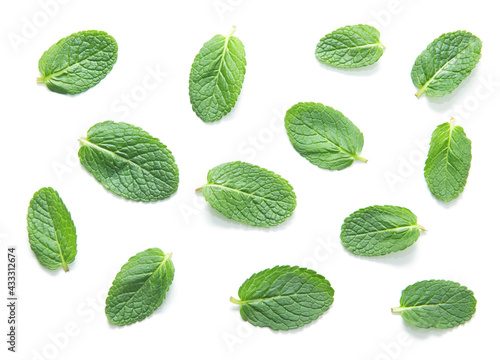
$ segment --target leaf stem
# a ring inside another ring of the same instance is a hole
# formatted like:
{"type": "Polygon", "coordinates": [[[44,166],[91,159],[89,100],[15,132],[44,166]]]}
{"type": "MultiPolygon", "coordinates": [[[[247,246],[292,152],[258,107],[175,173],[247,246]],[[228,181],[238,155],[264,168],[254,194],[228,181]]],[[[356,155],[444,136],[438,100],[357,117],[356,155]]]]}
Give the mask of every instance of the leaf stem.
{"type": "Polygon", "coordinates": [[[358,160],[364,162],[364,163],[368,162],[368,159],[362,157],[358,155],[353,155],[352,157],[356,160],[358,160]]]}
{"type": "Polygon", "coordinates": [[[230,302],[237,305],[241,305],[245,302],[240,300],[234,298],[234,297],[231,296],[230,298],[230,302]]]}
{"type": "Polygon", "coordinates": [[[422,225],[418,225],[417,223],[417,226],[420,230],[425,231],[427,231],[427,229],[425,229],[422,225]]]}
{"type": "Polygon", "coordinates": [[[420,88],[415,95],[416,95],[417,98],[419,98],[425,93],[427,86],[424,86],[420,88]]]}
{"type": "Polygon", "coordinates": [[[201,186],[195,189],[195,192],[198,192],[202,190],[206,185],[202,185],[204,186],[201,186]]]}
{"type": "Polygon", "coordinates": [[[36,83],[39,84],[44,84],[45,82],[45,77],[37,77],[36,79],[36,83]]]}
{"type": "Polygon", "coordinates": [[[64,260],[62,263],[62,267],[66,273],[67,271],[68,273],[69,269],[68,266],[64,260]]]}
{"type": "Polygon", "coordinates": [[[231,37],[235,31],[236,30],[236,26],[233,25],[231,30],[227,36],[225,37],[227,38],[231,37]]]}
{"type": "Polygon", "coordinates": [[[396,313],[400,313],[406,309],[403,307],[395,307],[397,308],[393,308],[392,307],[391,312],[396,313]]]}

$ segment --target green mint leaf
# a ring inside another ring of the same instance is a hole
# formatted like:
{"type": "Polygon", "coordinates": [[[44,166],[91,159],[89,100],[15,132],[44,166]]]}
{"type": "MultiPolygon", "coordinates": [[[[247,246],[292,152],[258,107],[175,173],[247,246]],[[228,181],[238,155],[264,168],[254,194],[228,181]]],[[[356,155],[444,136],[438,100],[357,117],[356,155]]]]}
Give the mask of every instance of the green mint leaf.
{"type": "Polygon", "coordinates": [[[37,83],[44,83],[49,90],[57,93],[74,95],[84,92],[98,84],[112,69],[117,59],[118,46],[114,38],[105,32],[101,31],[90,30],[78,32],[60,40],[49,48],[42,56],[39,61],[39,70],[42,76],[37,79],[37,83]]]}
{"type": "Polygon", "coordinates": [[[221,35],[217,35],[203,45],[200,51],[196,56],[192,65],[189,82],[189,94],[193,110],[199,118],[206,122],[213,122],[219,120],[224,116],[229,113],[234,106],[240,93],[244,79],[246,62],[243,43],[237,38],[232,35],[235,30],[234,26],[232,30],[226,37],[221,35]]]}
{"type": "Polygon", "coordinates": [[[239,300],[231,298],[231,302],[240,306],[240,312],[242,319],[256,326],[263,327],[268,327],[274,330],[289,330],[298,328],[312,322],[329,309],[333,302],[334,290],[327,279],[312,270],[295,266],[277,266],[271,269],[267,269],[253,275],[243,283],[238,292],[239,300]]]}
{"type": "Polygon", "coordinates": [[[409,210],[405,208],[396,206],[378,206],[378,205],[361,209],[353,213],[345,219],[341,229],[341,233],[340,237],[345,248],[355,254],[365,256],[379,256],[403,250],[413,244],[418,238],[423,227],[417,224],[417,217],[409,210]]]}
{"type": "Polygon", "coordinates": [[[456,126],[453,118],[449,123],[445,123],[438,126],[432,135],[429,152],[425,163],[424,174],[429,188],[433,195],[440,200],[448,202],[458,197],[463,191],[466,184],[471,164],[471,142],[467,137],[462,127],[456,126]]]}
{"type": "Polygon", "coordinates": [[[240,162],[230,162],[218,166],[209,171],[207,178],[208,183],[200,188],[207,202],[215,209],[228,218],[254,226],[265,227],[277,226],[291,216],[296,206],[296,196],[291,185],[285,179],[270,171],[251,164],[240,162]]]}
{"type": "Polygon", "coordinates": [[[357,154],[362,150],[364,142],[363,135],[355,125],[340,112],[330,107],[319,103],[308,102],[306,103],[299,103],[291,107],[287,112],[285,118],[285,125],[290,141],[297,152],[313,164],[325,169],[334,170],[341,170],[347,168],[356,160],[365,162],[368,161],[357,154]]]}
{"type": "Polygon", "coordinates": [[[163,302],[174,278],[174,266],[171,259],[171,253],[165,254],[159,248],[152,248],[137,254],[129,259],[116,276],[108,293],[105,310],[108,320],[112,324],[121,326],[128,325],[141,321],[152,314],[163,302]]]}
{"type": "Polygon", "coordinates": [[[34,194],[29,206],[27,218],[29,242],[32,249],[40,263],[45,267],[51,270],[55,270],[61,267],[66,271],[69,270],[68,265],[74,261],[77,253],[76,233],[76,229],[69,212],[59,195],[53,188],[42,188],[34,194]]]}
{"type": "Polygon", "coordinates": [[[380,42],[380,34],[378,30],[371,26],[367,25],[357,25],[353,26],[346,26],[338,29],[324,36],[317,45],[315,54],[318,60],[328,65],[338,68],[358,68],[374,64],[383,54],[385,48],[380,42]]]}
{"type": "Polygon", "coordinates": [[[415,96],[419,97],[424,93],[432,97],[440,97],[450,93],[468,76],[480,60],[481,56],[482,43],[480,39],[468,32],[464,31],[457,31],[444,34],[433,41],[417,58],[413,66],[411,74],[413,82],[418,89],[419,89],[415,96]]]}
{"type": "Polygon", "coordinates": [[[133,201],[150,202],[166,199],[176,192],[179,180],[179,172],[173,156],[164,144],[140,128],[124,123],[118,123],[107,121],[95,125],[88,130],[87,138],[80,138],[81,147],[78,153],[81,164],[108,190],[117,195],[133,201]]]}
{"type": "Polygon", "coordinates": [[[470,320],[475,312],[477,302],[472,291],[461,285],[455,282],[442,280],[428,280],[426,281],[421,281],[407,287],[402,293],[400,301],[400,307],[391,309],[395,313],[400,313],[404,320],[420,328],[432,328],[445,329],[458,326],[470,320]]]}

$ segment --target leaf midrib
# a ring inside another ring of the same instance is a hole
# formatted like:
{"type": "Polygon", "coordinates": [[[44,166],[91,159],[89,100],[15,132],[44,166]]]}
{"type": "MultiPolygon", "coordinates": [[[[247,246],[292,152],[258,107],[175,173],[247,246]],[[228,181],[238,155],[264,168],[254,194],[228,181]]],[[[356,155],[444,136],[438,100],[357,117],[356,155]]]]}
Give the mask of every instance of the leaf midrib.
{"type": "Polygon", "coordinates": [[[410,229],[422,229],[422,226],[417,224],[415,225],[406,226],[390,228],[381,230],[371,231],[363,233],[358,233],[353,236],[368,235],[376,233],[381,233],[390,231],[394,231],[410,229]]]}
{"type": "Polygon", "coordinates": [[[215,78],[215,83],[213,87],[213,90],[212,95],[210,99],[210,103],[208,107],[209,108],[211,107],[215,96],[216,91],[215,90],[218,86],[218,80],[220,75],[222,71],[222,67],[225,61],[225,59],[228,48],[229,41],[236,28],[234,26],[231,31],[225,38],[225,40],[219,66],[216,77],[215,78]]]}
{"type": "Polygon", "coordinates": [[[53,217],[51,212],[49,208],[48,213],[51,220],[52,226],[55,236],[55,240],[58,246],[60,258],[61,258],[61,265],[65,271],[68,271],[69,270],[67,264],[67,263],[64,257],[58,234],[53,217]]]}
{"type": "Polygon", "coordinates": [[[264,301],[277,299],[282,298],[289,298],[293,296],[303,295],[307,295],[316,294],[314,293],[304,293],[302,294],[296,293],[292,294],[286,295],[278,295],[270,297],[265,298],[261,298],[244,300],[236,300],[238,301],[238,305],[242,305],[254,303],[263,302],[264,301]]]}
{"type": "Polygon", "coordinates": [[[245,192],[238,189],[233,188],[223,185],[215,184],[211,184],[209,183],[203,186],[204,187],[213,187],[225,189],[231,191],[245,195],[251,197],[253,197],[268,201],[278,202],[278,201],[257,195],[245,192]]]}

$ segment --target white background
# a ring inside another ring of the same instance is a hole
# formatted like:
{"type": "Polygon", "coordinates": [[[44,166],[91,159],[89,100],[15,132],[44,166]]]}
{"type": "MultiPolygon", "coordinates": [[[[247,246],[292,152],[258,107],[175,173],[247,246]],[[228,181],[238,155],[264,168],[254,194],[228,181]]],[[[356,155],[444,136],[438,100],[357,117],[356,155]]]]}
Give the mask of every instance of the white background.
{"type": "MultiPolygon", "coordinates": [[[[465,359],[497,355],[499,312],[497,206],[499,200],[497,160],[499,83],[498,10],[492,0],[462,0],[270,1],[257,0],[143,1],[61,0],[47,10],[48,0],[4,1],[0,12],[1,40],[0,152],[2,168],[0,194],[0,293],[6,298],[6,250],[9,245],[18,246],[19,338],[17,355],[7,354],[4,334],[0,358],[17,359],[160,358],[180,359],[197,358],[237,359],[274,358],[402,359],[443,358],[465,359]],[[95,123],[109,119],[136,124],[163,141],[173,153],[180,168],[180,188],[170,199],[152,204],[133,203],[110,194],[77,161],[78,140],[95,123]],[[319,320],[294,332],[274,332],[245,323],[229,299],[248,276],[265,268],[284,264],[309,266],[327,277],[336,291],[334,305],[319,320]],[[292,219],[270,231],[232,223],[213,211],[193,189],[205,183],[207,171],[222,162],[244,160],[272,170],[292,182],[299,200],[292,219]],[[317,101],[340,110],[364,132],[365,145],[361,155],[370,160],[339,172],[319,169],[298,155],[290,145],[283,126],[284,111],[299,101],[317,101]],[[243,41],[247,54],[247,73],[238,104],[229,116],[214,124],[204,124],[191,110],[188,93],[189,67],[203,43],[217,33],[225,34],[237,24],[236,36],[243,41]],[[105,30],[116,38],[119,45],[118,61],[110,74],[94,88],[76,97],[54,94],[36,83],[38,59],[50,45],[73,32],[92,29],[105,30]],[[177,273],[163,306],[143,322],[121,328],[108,325],[102,303],[116,273],[129,257],[151,246],[172,252],[177,273]],[[368,259],[351,255],[340,245],[339,234],[343,219],[357,209],[376,204],[408,206],[428,230],[412,248],[388,256],[368,259]],[[483,40],[483,58],[473,73],[451,96],[416,99],[410,73],[414,60],[431,41],[443,33],[462,29],[472,32],[483,40]],[[478,302],[477,313],[469,323],[448,331],[421,330],[404,324],[400,316],[391,314],[390,307],[398,306],[401,290],[414,282],[433,278],[455,280],[475,291],[478,302]],[[45,185],[56,188],[71,212],[78,231],[78,255],[69,272],[49,271],[40,266],[28,245],[25,214],[33,193],[45,185]],[[472,141],[473,161],[466,189],[458,200],[446,205],[435,200],[428,190],[422,172],[431,132],[453,115],[472,141]],[[318,39],[339,27],[360,23],[375,24],[387,49],[377,65],[356,71],[337,70],[321,65],[313,56],[318,39]],[[134,106],[122,102],[128,95],[134,106]],[[149,73],[159,73],[155,81],[149,73]]],[[[0,314],[1,334],[7,332],[6,307],[2,304],[0,314]]]]}

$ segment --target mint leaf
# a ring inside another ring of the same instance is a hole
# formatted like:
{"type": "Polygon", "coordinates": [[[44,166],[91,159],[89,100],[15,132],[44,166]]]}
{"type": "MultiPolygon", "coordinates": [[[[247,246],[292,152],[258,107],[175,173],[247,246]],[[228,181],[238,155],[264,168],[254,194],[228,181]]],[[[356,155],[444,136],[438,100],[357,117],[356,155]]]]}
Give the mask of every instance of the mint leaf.
{"type": "Polygon", "coordinates": [[[424,93],[432,97],[440,97],[450,93],[468,76],[480,60],[481,56],[482,43],[480,39],[468,32],[464,31],[457,31],[448,33],[442,35],[436,39],[418,56],[412,69],[411,75],[413,82],[418,89],[419,89],[415,96],[419,97],[424,93]]]}
{"type": "Polygon", "coordinates": [[[267,227],[275,226],[283,222],[291,216],[296,206],[296,196],[291,185],[285,179],[270,171],[251,164],[240,162],[230,162],[218,166],[209,171],[207,178],[208,183],[200,188],[207,202],[215,209],[228,218],[254,226],[267,227]]]}
{"type": "Polygon", "coordinates": [[[433,195],[440,200],[448,202],[458,197],[463,191],[466,184],[471,164],[471,142],[467,137],[462,127],[456,126],[453,118],[449,123],[445,123],[438,126],[432,135],[430,147],[424,170],[425,177],[429,188],[433,195]]]}
{"type": "Polygon", "coordinates": [[[384,47],[380,42],[380,34],[378,30],[371,26],[367,25],[356,25],[354,26],[346,26],[338,29],[324,36],[317,45],[315,54],[318,60],[328,65],[339,68],[357,68],[367,66],[375,63],[383,55],[384,47]]]}
{"type": "Polygon", "coordinates": [[[200,51],[195,58],[192,65],[189,82],[189,94],[193,110],[199,118],[206,122],[213,122],[219,120],[224,116],[229,113],[234,106],[240,93],[244,79],[246,62],[243,43],[237,38],[232,35],[235,30],[234,26],[230,33],[225,37],[221,35],[217,35],[203,45],[200,51]]]}
{"type": "Polygon", "coordinates": [[[314,271],[296,266],[277,266],[271,269],[267,269],[253,275],[243,283],[238,292],[239,300],[231,297],[230,301],[240,306],[240,313],[243,319],[256,326],[263,327],[268,327],[274,330],[289,330],[298,328],[312,322],[329,309],[333,302],[334,290],[331,286],[329,281],[314,271]]]}
{"type": "Polygon", "coordinates": [[[306,103],[299,103],[291,107],[287,112],[285,118],[285,125],[290,141],[297,152],[313,164],[325,169],[334,170],[341,170],[350,166],[356,160],[365,162],[368,161],[357,154],[362,150],[364,142],[363,135],[355,125],[340,112],[330,107],[319,103],[308,102],[306,103]]]}
{"type": "Polygon", "coordinates": [[[118,123],[107,121],[95,125],[88,130],[87,138],[80,138],[81,147],[78,153],[81,164],[108,190],[117,195],[133,201],[150,202],[166,199],[176,192],[179,180],[179,172],[173,156],[164,144],[140,128],[124,123],[118,123]]]}
{"type": "Polygon", "coordinates": [[[475,312],[477,302],[472,291],[456,282],[441,280],[429,280],[425,281],[421,281],[407,287],[402,293],[400,301],[400,306],[391,310],[396,313],[401,313],[404,320],[420,328],[432,328],[445,329],[458,326],[470,320],[475,312]]]}
{"type": "Polygon", "coordinates": [[[129,259],[117,275],[108,293],[105,310],[109,323],[121,326],[128,325],[141,321],[152,314],[163,302],[169,289],[174,277],[174,267],[171,258],[171,254],[164,254],[159,248],[152,248],[137,254],[129,259]]]}
{"type": "Polygon", "coordinates": [[[418,238],[423,227],[417,224],[417,217],[409,210],[403,207],[391,206],[378,206],[378,205],[361,209],[353,213],[345,219],[341,229],[341,233],[340,237],[345,248],[355,254],[365,256],[379,256],[403,250],[413,244],[418,238]]]}
{"type": "Polygon", "coordinates": [[[78,32],[60,40],[49,48],[42,56],[39,61],[39,70],[42,76],[37,79],[37,83],[45,83],[49,90],[57,93],[74,95],[84,92],[98,84],[112,69],[117,59],[118,46],[114,38],[105,32],[101,31],[90,30],[78,32]]]}
{"type": "Polygon", "coordinates": [[[29,205],[27,218],[29,242],[32,249],[40,263],[45,267],[51,270],[55,270],[61,267],[67,272],[69,270],[68,265],[74,261],[77,253],[76,233],[76,229],[69,212],[59,195],[54,189],[48,187],[41,189],[35,193],[29,205]]]}

